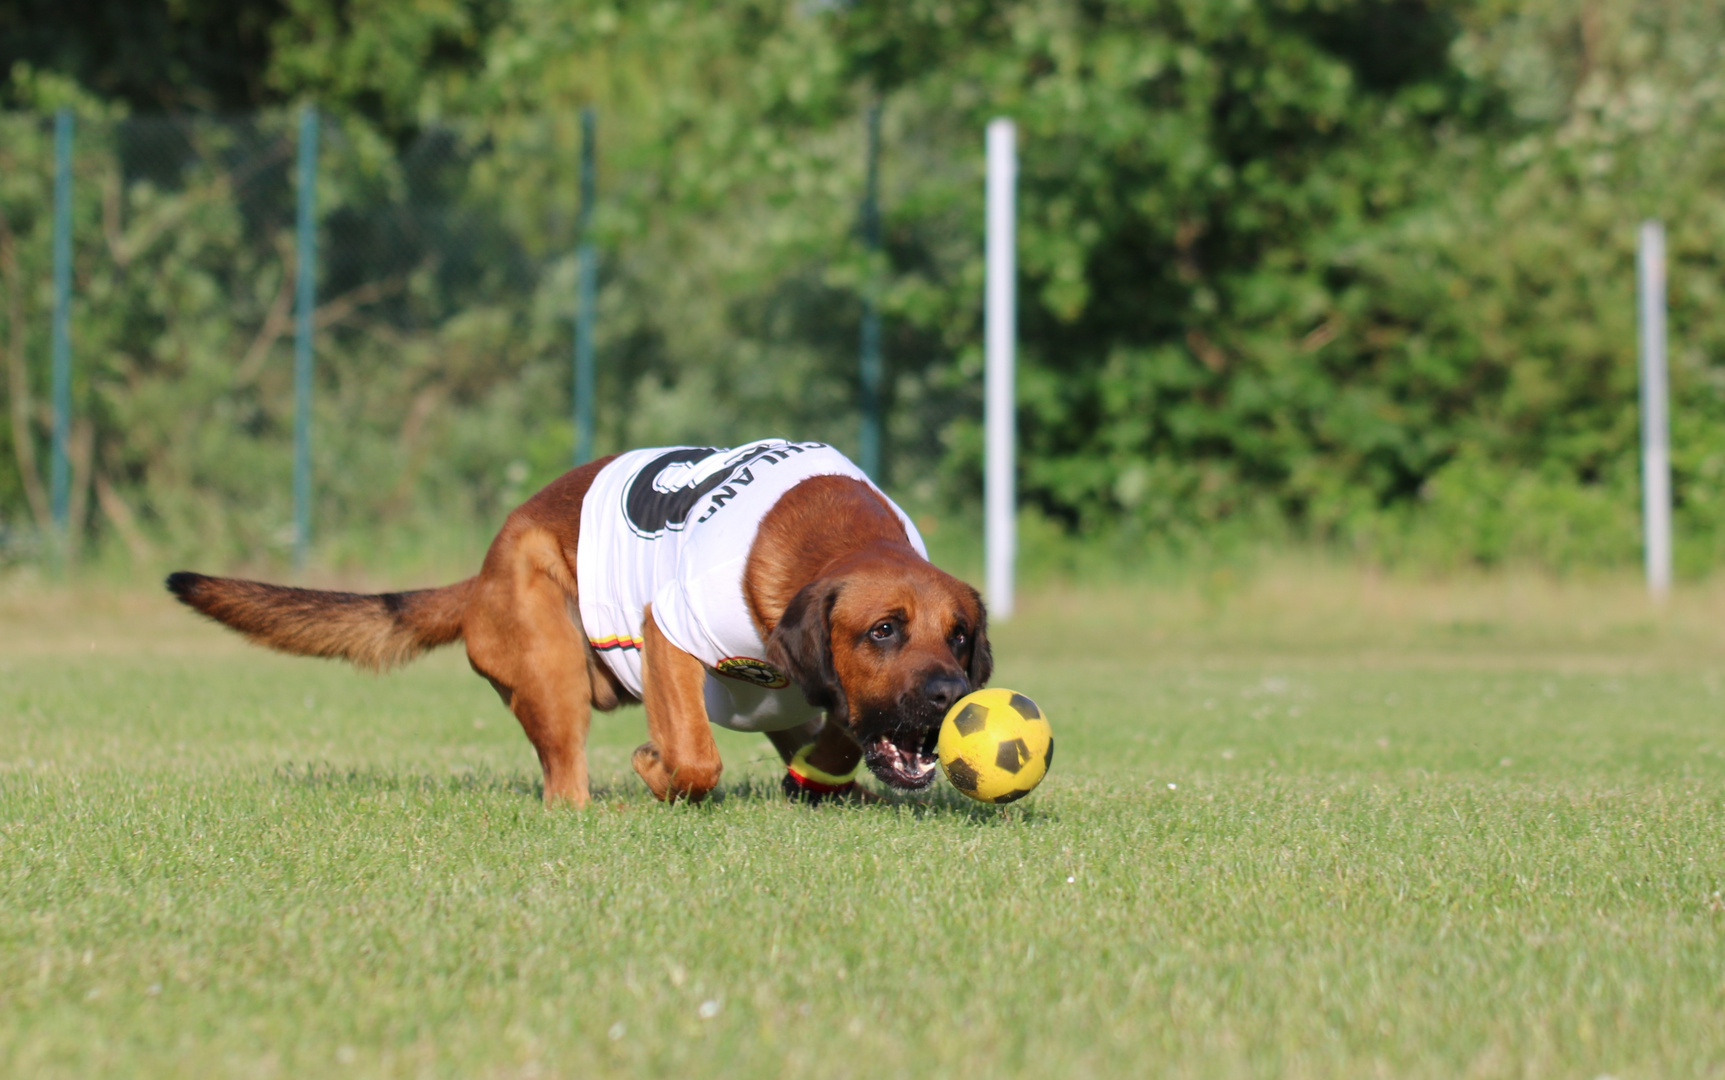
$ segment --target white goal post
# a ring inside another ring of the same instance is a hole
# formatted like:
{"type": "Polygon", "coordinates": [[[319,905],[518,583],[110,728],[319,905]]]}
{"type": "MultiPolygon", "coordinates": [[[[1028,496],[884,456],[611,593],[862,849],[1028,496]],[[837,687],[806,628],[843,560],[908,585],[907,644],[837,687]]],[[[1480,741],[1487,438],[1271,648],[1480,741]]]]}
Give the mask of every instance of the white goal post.
{"type": "Polygon", "coordinates": [[[1637,265],[1642,454],[1644,553],[1648,590],[1657,599],[1669,593],[1672,580],[1672,501],[1671,496],[1666,311],[1666,263],[1664,226],[1657,220],[1646,220],[1640,226],[1637,265]]]}
{"type": "Polygon", "coordinates": [[[1014,574],[1016,550],[1015,431],[1015,226],[1016,140],[1013,120],[997,117],[987,126],[985,341],[985,531],[987,599],[992,616],[1002,619],[1011,616],[1014,605],[1014,574]]]}

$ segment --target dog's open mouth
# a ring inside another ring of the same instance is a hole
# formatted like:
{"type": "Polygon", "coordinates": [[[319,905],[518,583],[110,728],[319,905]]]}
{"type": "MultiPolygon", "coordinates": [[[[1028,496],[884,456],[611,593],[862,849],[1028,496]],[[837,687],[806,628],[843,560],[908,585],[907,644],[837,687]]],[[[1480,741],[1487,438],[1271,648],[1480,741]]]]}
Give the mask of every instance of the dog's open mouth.
{"type": "Polygon", "coordinates": [[[874,775],[893,787],[908,790],[920,790],[932,784],[937,763],[936,748],[939,733],[937,728],[926,732],[896,732],[881,736],[864,744],[864,761],[874,775]]]}

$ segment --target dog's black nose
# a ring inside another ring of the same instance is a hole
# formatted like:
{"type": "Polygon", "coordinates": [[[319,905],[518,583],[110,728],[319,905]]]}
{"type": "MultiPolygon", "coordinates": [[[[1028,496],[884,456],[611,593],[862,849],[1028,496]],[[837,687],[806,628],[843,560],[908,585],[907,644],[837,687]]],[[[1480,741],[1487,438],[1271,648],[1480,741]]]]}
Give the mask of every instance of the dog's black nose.
{"type": "Polygon", "coordinates": [[[928,678],[923,689],[926,698],[944,712],[969,690],[969,683],[964,677],[949,673],[938,673],[928,678]]]}

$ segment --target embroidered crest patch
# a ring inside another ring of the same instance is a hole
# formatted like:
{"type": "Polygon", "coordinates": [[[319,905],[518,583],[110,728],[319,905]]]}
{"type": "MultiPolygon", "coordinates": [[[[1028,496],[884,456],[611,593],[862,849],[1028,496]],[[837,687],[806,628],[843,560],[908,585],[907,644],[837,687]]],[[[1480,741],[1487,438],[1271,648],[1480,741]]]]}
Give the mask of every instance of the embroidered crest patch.
{"type": "Polygon", "coordinates": [[[725,657],[714,668],[719,674],[770,689],[781,689],[790,686],[790,679],[765,661],[747,657],[725,657]]]}

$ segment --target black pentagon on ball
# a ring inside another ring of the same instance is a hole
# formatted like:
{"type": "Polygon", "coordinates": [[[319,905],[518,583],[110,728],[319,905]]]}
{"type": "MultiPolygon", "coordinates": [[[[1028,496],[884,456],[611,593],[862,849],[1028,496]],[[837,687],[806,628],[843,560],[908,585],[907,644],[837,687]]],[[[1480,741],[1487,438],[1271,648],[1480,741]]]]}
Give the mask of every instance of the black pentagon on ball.
{"type": "Polygon", "coordinates": [[[996,763],[999,768],[1010,773],[1017,773],[1030,759],[1031,755],[1028,747],[1022,738],[1016,738],[999,744],[996,763]]]}
{"type": "Polygon", "coordinates": [[[954,717],[952,722],[961,736],[969,736],[981,730],[986,726],[987,718],[987,708],[977,703],[973,702],[969,704],[954,717]]]}
{"type": "Polygon", "coordinates": [[[996,797],[992,801],[996,805],[1010,803],[1022,798],[1031,793],[1029,789],[1020,789],[1011,791],[996,797]]]}
{"type": "Polygon", "coordinates": [[[1054,749],[1054,743],[1051,735],[1045,753],[1045,772],[1051,765],[1054,749]]]}
{"type": "Polygon", "coordinates": [[[974,768],[966,761],[962,759],[954,759],[946,768],[948,779],[961,790],[967,792],[974,792],[979,784],[980,779],[974,768]]]}
{"type": "Polygon", "coordinates": [[[1039,719],[1043,716],[1034,702],[1026,696],[1015,692],[1010,696],[1009,704],[1026,719],[1039,719]]]}

